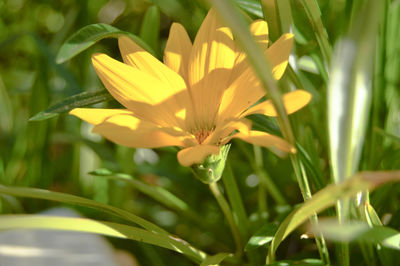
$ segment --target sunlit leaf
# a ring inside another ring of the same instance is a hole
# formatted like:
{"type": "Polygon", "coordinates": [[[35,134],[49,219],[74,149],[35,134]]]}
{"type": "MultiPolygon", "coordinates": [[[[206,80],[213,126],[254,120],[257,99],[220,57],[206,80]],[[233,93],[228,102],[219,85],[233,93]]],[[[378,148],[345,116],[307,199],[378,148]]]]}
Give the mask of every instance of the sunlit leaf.
{"type": "Polygon", "coordinates": [[[300,261],[290,260],[286,260],[278,261],[267,265],[270,266],[304,266],[321,265],[325,265],[321,260],[317,259],[305,259],[300,261]]]}
{"type": "Polygon", "coordinates": [[[98,23],[100,24],[92,24],[82,28],[70,37],[61,47],[57,55],[56,59],[57,63],[62,63],[70,59],[86,49],[93,45],[97,42],[105,38],[113,38],[118,37],[121,35],[127,35],[139,45],[154,55],[154,51],[141,39],[137,36],[133,34],[128,32],[122,31],[112,26],[105,24],[98,23]]]}
{"type": "Polygon", "coordinates": [[[196,262],[201,262],[206,256],[206,254],[189,246],[186,242],[167,235],[149,231],[139,228],[126,225],[108,222],[92,220],[83,218],[62,217],[42,215],[2,215],[0,218],[0,230],[19,229],[34,229],[57,230],[63,230],[90,233],[94,233],[114,237],[134,240],[166,248],[188,256],[196,262]]]}
{"type": "Polygon", "coordinates": [[[275,234],[278,227],[276,224],[271,223],[265,225],[252,236],[249,240],[245,247],[245,251],[253,250],[259,247],[267,244],[271,242],[275,234]]]}
{"type": "Polygon", "coordinates": [[[314,228],[311,229],[315,232],[321,232],[327,240],[342,242],[348,242],[360,237],[364,233],[371,229],[370,228],[367,223],[358,221],[351,221],[343,223],[339,223],[336,219],[320,219],[318,225],[314,228]]]}
{"type": "Polygon", "coordinates": [[[311,230],[316,231],[322,232],[327,239],[333,241],[345,242],[357,240],[374,244],[379,244],[388,248],[400,250],[400,232],[394,229],[384,226],[374,226],[371,228],[367,223],[358,221],[349,221],[341,224],[335,219],[328,219],[324,220],[320,220],[319,225],[311,230]]]}
{"type": "Polygon", "coordinates": [[[93,208],[100,211],[115,215],[125,220],[132,222],[141,226],[147,230],[165,234],[169,234],[165,230],[150,222],[149,222],[142,218],[127,211],[105,204],[101,203],[88,199],[69,194],[40,189],[21,187],[12,187],[0,186],[0,193],[3,194],[21,197],[25,197],[32,198],[49,200],[71,204],[93,208]]]}
{"type": "Polygon", "coordinates": [[[303,223],[311,216],[335,204],[338,199],[353,196],[360,191],[368,190],[372,190],[378,186],[390,181],[400,181],[400,171],[393,171],[389,172],[361,172],[349,179],[339,184],[328,186],[315,194],[314,194],[312,198],[308,200],[298,208],[291,212],[280,225],[269,248],[268,257],[268,262],[272,262],[274,259],[275,252],[282,241],[294,230],[303,223]]]}
{"type": "Polygon", "coordinates": [[[229,256],[232,256],[232,254],[226,253],[218,253],[218,254],[211,256],[207,257],[200,265],[201,266],[215,265],[219,265],[223,260],[229,256]]]}
{"type": "Polygon", "coordinates": [[[182,212],[188,216],[196,219],[200,219],[197,215],[192,212],[187,203],[180,199],[176,196],[162,187],[149,185],[144,182],[137,179],[129,175],[120,173],[115,173],[107,169],[102,168],[88,173],[95,176],[99,176],[123,182],[133,187],[139,191],[147,195],[162,204],[172,209],[182,212]]]}
{"type": "Polygon", "coordinates": [[[82,107],[106,101],[112,100],[113,98],[106,89],[90,92],[85,92],[71,96],[56,104],[50,107],[44,111],[42,111],[30,118],[29,121],[42,121],[56,116],[61,113],[67,112],[75,108],[82,107]]]}
{"type": "Polygon", "coordinates": [[[313,29],[323,57],[326,63],[329,64],[331,56],[331,47],[328,39],[328,35],[325,27],[323,24],[321,13],[318,1],[314,0],[301,0],[302,5],[303,5],[310,22],[313,29]]]}
{"type": "Polygon", "coordinates": [[[263,16],[262,8],[260,2],[255,0],[235,0],[235,1],[239,7],[251,14],[259,18],[262,18],[263,16]]]}

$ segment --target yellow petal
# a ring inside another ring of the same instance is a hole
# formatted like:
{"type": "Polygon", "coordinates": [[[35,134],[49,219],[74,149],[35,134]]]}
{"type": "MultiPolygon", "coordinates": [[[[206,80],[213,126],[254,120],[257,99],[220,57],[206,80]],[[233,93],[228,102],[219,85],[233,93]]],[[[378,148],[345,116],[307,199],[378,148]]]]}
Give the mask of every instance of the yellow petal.
{"type": "MultiPolygon", "coordinates": [[[[250,26],[250,31],[259,45],[260,45],[263,50],[266,50],[268,46],[269,39],[268,34],[268,26],[266,21],[262,20],[257,20],[253,22],[252,22],[250,26]]],[[[246,59],[246,55],[240,47],[236,47],[237,53],[237,55],[234,68],[233,68],[231,77],[231,81],[235,80],[245,69],[249,67],[249,64],[246,59]]]]}
{"type": "Polygon", "coordinates": [[[227,121],[216,126],[216,127],[210,136],[209,136],[204,140],[203,144],[215,144],[219,145],[221,144],[225,144],[229,141],[225,141],[230,134],[234,131],[237,130],[241,132],[243,132],[247,134],[251,129],[251,121],[246,119],[232,119],[227,121]]]}
{"type": "Polygon", "coordinates": [[[132,40],[129,37],[123,36],[118,39],[121,54],[125,63],[132,65],[158,79],[165,84],[169,84],[168,88],[176,93],[177,93],[187,88],[186,87],[182,77],[165,65],[152,55],[143,49],[139,46],[132,40]]]}
{"type": "Polygon", "coordinates": [[[130,110],[118,109],[105,109],[85,108],[75,108],[68,113],[72,115],[73,115],[93,125],[97,125],[105,121],[105,120],[114,116],[121,115],[133,115],[133,112],[129,111],[130,110]]]}
{"type": "Polygon", "coordinates": [[[288,143],[288,142],[281,138],[277,136],[264,132],[252,130],[247,134],[240,132],[234,135],[233,134],[233,138],[238,138],[249,143],[260,146],[268,148],[275,147],[284,152],[292,152],[292,153],[296,152],[295,148],[288,143]]]}
{"type": "Polygon", "coordinates": [[[262,48],[265,49],[268,47],[269,38],[268,31],[268,25],[266,21],[260,19],[253,22],[252,22],[250,26],[250,30],[258,44],[261,45],[262,48]]]}
{"type": "Polygon", "coordinates": [[[290,33],[283,35],[266,50],[266,55],[270,63],[272,70],[273,75],[276,80],[279,80],[282,76],[287,66],[288,62],[289,56],[293,47],[294,35],[290,33]]]}
{"type": "MultiPolygon", "coordinates": [[[[302,108],[310,102],[312,95],[304,90],[296,90],[291,92],[290,92],[283,95],[283,101],[287,114],[290,114],[295,112],[302,108]]],[[[263,114],[269,116],[277,116],[277,113],[271,101],[267,100],[250,108],[240,116],[244,117],[251,114],[263,114]]]]}
{"type": "MultiPolygon", "coordinates": [[[[226,91],[224,92],[219,110],[219,120],[232,118],[237,116],[256,102],[263,97],[266,93],[259,80],[250,66],[248,66],[230,85],[226,91]]],[[[275,79],[280,79],[288,63],[288,59],[293,45],[293,34],[285,34],[275,42],[271,47],[267,49],[265,53],[272,67],[272,73],[275,79]]],[[[241,67],[242,64],[247,64],[247,62],[243,62],[234,68],[241,67]]]]}
{"type": "Polygon", "coordinates": [[[171,70],[169,71],[181,79],[170,79],[174,81],[166,84],[148,73],[115,60],[104,54],[96,54],[92,56],[92,61],[96,71],[105,86],[114,98],[127,108],[135,113],[135,116],[157,123],[163,126],[178,126],[182,127],[182,123],[175,115],[178,111],[185,108],[188,103],[186,86],[182,78],[177,74],[171,70]]]}
{"type": "Polygon", "coordinates": [[[259,80],[254,74],[251,68],[249,67],[235,80],[230,85],[225,91],[222,98],[219,110],[218,122],[220,122],[234,118],[238,118],[241,113],[252,105],[258,100],[265,95],[265,91],[261,84],[259,80]]]}
{"type": "Polygon", "coordinates": [[[182,137],[169,135],[165,130],[150,122],[142,121],[129,114],[120,114],[109,117],[101,123],[94,126],[93,132],[100,134],[106,138],[118,144],[130,147],[139,148],[154,148],[166,146],[183,146],[182,137]]]}
{"type": "Polygon", "coordinates": [[[182,25],[178,23],[173,23],[171,27],[169,37],[167,42],[164,53],[164,63],[170,68],[174,71],[178,73],[187,81],[188,69],[188,64],[190,53],[192,48],[192,44],[190,39],[186,31],[182,25]]]}
{"type": "Polygon", "coordinates": [[[229,28],[225,27],[218,21],[215,10],[211,9],[202,24],[198,32],[194,42],[189,61],[188,76],[192,98],[194,103],[198,122],[205,125],[213,124],[218,108],[222,94],[227,85],[236,56],[234,43],[232,34],[229,28]]]}
{"type": "Polygon", "coordinates": [[[193,147],[185,148],[178,152],[177,157],[180,164],[184,166],[190,166],[194,164],[199,164],[203,163],[206,157],[212,154],[216,154],[215,155],[219,154],[219,147],[212,145],[198,145],[193,147]]]}

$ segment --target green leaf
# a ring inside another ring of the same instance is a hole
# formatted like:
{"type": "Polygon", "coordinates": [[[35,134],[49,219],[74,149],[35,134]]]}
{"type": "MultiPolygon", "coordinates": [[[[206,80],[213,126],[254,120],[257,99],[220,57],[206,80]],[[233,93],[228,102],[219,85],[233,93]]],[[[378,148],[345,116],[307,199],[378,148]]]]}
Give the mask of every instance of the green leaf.
{"type": "Polygon", "coordinates": [[[12,187],[0,186],[0,193],[15,196],[49,200],[71,204],[93,208],[100,211],[115,215],[123,219],[134,223],[139,225],[148,230],[164,234],[168,234],[165,230],[154,224],[142,218],[127,211],[105,204],[101,203],[88,199],[69,194],[40,189],[20,187],[12,187]]]}
{"type": "Polygon", "coordinates": [[[62,217],[42,215],[2,215],[0,218],[0,230],[19,229],[34,229],[57,230],[63,230],[99,234],[107,236],[134,240],[154,245],[172,250],[190,257],[194,261],[198,263],[202,261],[206,258],[206,254],[193,248],[187,243],[183,241],[167,235],[149,231],[139,228],[126,225],[109,222],[99,221],[89,219],[81,218],[62,217]]]}
{"type": "Polygon", "coordinates": [[[254,234],[249,240],[245,247],[245,251],[248,251],[256,249],[261,246],[265,245],[271,242],[278,228],[279,227],[275,224],[271,223],[265,225],[254,234]]]}
{"type": "Polygon", "coordinates": [[[259,114],[253,114],[246,117],[252,121],[252,129],[255,130],[262,131],[273,134],[278,136],[282,136],[282,134],[276,121],[276,119],[259,114]]]}
{"type": "Polygon", "coordinates": [[[391,249],[400,250],[400,232],[391,228],[383,226],[375,226],[361,237],[362,240],[370,242],[384,246],[391,249]]]}
{"type": "Polygon", "coordinates": [[[280,225],[270,245],[267,260],[267,262],[272,262],[276,251],[281,242],[294,230],[303,223],[310,217],[316,213],[322,211],[335,204],[338,199],[353,196],[360,191],[368,190],[372,190],[378,186],[390,181],[400,181],[400,171],[392,171],[388,172],[361,172],[339,184],[334,185],[330,185],[313,195],[313,197],[307,201],[298,208],[291,212],[280,225]]]}
{"type": "Polygon", "coordinates": [[[382,135],[383,136],[388,138],[399,143],[400,143],[400,137],[389,133],[382,129],[378,128],[374,128],[374,131],[382,135]]]}
{"type": "Polygon", "coordinates": [[[321,220],[316,228],[312,228],[312,230],[322,232],[325,238],[334,241],[347,242],[357,240],[374,244],[379,244],[388,248],[400,250],[400,233],[396,230],[389,227],[381,226],[375,226],[371,228],[367,223],[358,221],[351,221],[340,223],[335,219],[330,218],[325,220],[321,220]]]}
{"type": "Polygon", "coordinates": [[[264,19],[268,22],[269,33],[271,40],[275,40],[279,38],[281,32],[279,24],[278,10],[276,2],[276,0],[262,0],[262,7],[264,15],[264,19]]]}
{"type": "Polygon", "coordinates": [[[158,51],[159,49],[159,42],[160,20],[160,14],[159,10],[157,6],[153,5],[148,8],[144,16],[140,31],[140,36],[154,51],[158,51]]]}
{"type": "Polygon", "coordinates": [[[223,174],[222,178],[227,196],[229,201],[232,208],[232,212],[235,218],[235,221],[238,227],[240,232],[243,239],[248,239],[248,231],[249,227],[248,220],[246,212],[240,192],[234,175],[231,167],[230,162],[227,162],[227,166],[225,171],[223,174]]]}
{"type": "Polygon", "coordinates": [[[322,178],[322,174],[321,172],[316,170],[316,166],[317,168],[319,166],[314,162],[318,162],[316,160],[312,161],[309,154],[307,152],[301,145],[299,142],[296,142],[296,147],[298,154],[299,157],[304,164],[304,165],[309,171],[309,172],[312,176],[312,180],[313,180],[317,190],[321,189],[325,186],[324,185],[322,178]]]}
{"type": "Polygon", "coordinates": [[[364,233],[370,230],[370,228],[367,223],[358,221],[348,221],[339,223],[337,219],[331,218],[325,219],[320,219],[318,224],[311,228],[314,232],[319,232],[323,234],[325,238],[332,241],[343,242],[348,242],[354,240],[359,237],[364,233]]]}
{"type": "Polygon", "coordinates": [[[262,0],[262,9],[264,14],[264,18],[268,23],[271,34],[271,40],[275,41],[284,33],[290,32],[292,27],[292,21],[291,6],[289,0],[262,0]]]}
{"type": "Polygon", "coordinates": [[[176,196],[162,187],[154,186],[145,183],[129,175],[120,173],[115,173],[107,169],[101,168],[89,173],[91,175],[104,177],[115,180],[121,181],[129,185],[160,203],[170,208],[178,211],[183,213],[187,216],[194,219],[200,221],[201,219],[198,215],[191,210],[187,203],[180,199],[176,196]]]}
{"type": "Polygon", "coordinates": [[[255,0],[235,0],[236,4],[241,8],[251,14],[259,18],[262,18],[263,16],[262,8],[260,2],[255,0]]]}
{"type": "Polygon", "coordinates": [[[357,207],[361,217],[360,218],[367,223],[370,227],[377,226],[381,226],[383,225],[378,215],[375,210],[369,203],[366,202],[357,207]]]}
{"type": "Polygon", "coordinates": [[[129,37],[139,45],[154,55],[154,52],[142,39],[135,35],[128,32],[122,31],[112,26],[105,24],[98,23],[100,24],[92,24],[84,27],[79,30],[68,39],[61,47],[57,55],[56,62],[58,63],[62,63],[70,59],[88,48],[93,45],[97,42],[105,38],[115,38],[121,35],[126,35],[129,37]]]}
{"type": "Polygon", "coordinates": [[[317,259],[304,259],[299,261],[289,260],[284,260],[269,264],[267,265],[270,266],[291,266],[293,265],[297,266],[301,266],[320,265],[325,265],[321,260],[317,259]]]}
{"type": "Polygon", "coordinates": [[[232,256],[232,254],[228,253],[218,253],[218,254],[211,256],[207,257],[200,265],[200,266],[217,265],[223,261],[223,260],[229,256],[232,256]]]}
{"type": "Polygon", "coordinates": [[[29,121],[42,121],[56,116],[61,113],[67,112],[75,108],[82,107],[102,102],[112,100],[113,98],[106,89],[90,92],[85,92],[71,96],[45,110],[38,113],[29,119],[29,121]]]}
{"type": "Polygon", "coordinates": [[[302,5],[303,5],[310,22],[315,34],[318,43],[320,47],[321,52],[326,64],[329,64],[332,52],[330,51],[332,50],[328,39],[328,35],[322,21],[321,12],[317,0],[301,0],[302,5]]]}
{"type": "Polygon", "coordinates": [[[288,0],[278,0],[280,1],[276,1],[278,9],[278,14],[281,31],[282,35],[284,33],[288,33],[291,31],[292,25],[292,18],[290,1],[288,0]]]}
{"type": "Polygon", "coordinates": [[[379,1],[366,1],[364,12],[360,12],[357,22],[352,28],[348,37],[340,41],[335,47],[335,56],[332,63],[331,78],[329,84],[327,97],[328,107],[328,123],[330,146],[330,154],[333,178],[335,182],[341,182],[345,179],[353,175],[357,170],[361,156],[367,125],[369,121],[370,107],[370,103],[372,96],[371,80],[372,76],[371,72],[374,58],[370,56],[374,51],[374,45],[376,37],[376,31],[378,24],[378,18],[375,14],[378,12],[381,5],[379,1]]]}

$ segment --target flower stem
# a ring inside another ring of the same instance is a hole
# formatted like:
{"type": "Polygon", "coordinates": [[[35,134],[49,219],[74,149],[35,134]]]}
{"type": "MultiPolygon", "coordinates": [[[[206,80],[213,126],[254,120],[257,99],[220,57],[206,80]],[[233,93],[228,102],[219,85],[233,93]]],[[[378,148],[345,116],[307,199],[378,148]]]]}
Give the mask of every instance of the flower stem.
{"type": "Polygon", "coordinates": [[[239,229],[236,224],[232,213],[230,207],[228,203],[222,194],[216,182],[214,182],[209,184],[210,189],[217,201],[227,220],[229,225],[232,232],[233,237],[236,244],[236,253],[237,257],[242,255],[243,247],[242,240],[241,238],[239,229]]]}
{"type": "Polygon", "coordinates": [[[256,173],[260,180],[260,185],[265,187],[265,189],[269,192],[271,196],[275,201],[278,205],[284,205],[288,203],[280,191],[275,184],[270,176],[264,168],[263,170],[263,163],[262,152],[261,147],[254,145],[253,147],[254,151],[254,155],[255,161],[254,169],[256,173]]]}
{"type": "MultiPolygon", "coordinates": [[[[312,196],[307,177],[303,164],[299,160],[295,153],[290,156],[292,163],[297,179],[304,202],[312,198],[312,196]]],[[[321,258],[324,265],[331,265],[329,255],[328,249],[324,238],[322,233],[316,233],[315,238],[319,253],[321,258]]],[[[313,226],[318,226],[318,217],[316,213],[315,213],[310,217],[310,221],[313,226]]]]}

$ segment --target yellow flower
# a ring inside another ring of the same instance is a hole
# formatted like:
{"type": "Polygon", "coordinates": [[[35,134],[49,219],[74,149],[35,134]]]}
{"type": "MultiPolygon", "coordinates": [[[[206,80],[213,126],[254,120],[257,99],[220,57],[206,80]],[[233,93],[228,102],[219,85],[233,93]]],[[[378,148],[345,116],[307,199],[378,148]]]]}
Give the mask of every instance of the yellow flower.
{"type": "MultiPolygon", "coordinates": [[[[226,144],[233,138],[238,138],[250,143],[287,152],[294,148],[282,138],[264,132],[251,130],[251,122],[244,117],[250,114],[262,114],[276,117],[276,113],[270,101],[258,102],[265,95],[265,91],[246,60],[246,56],[236,44],[230,30],[219,21],[214,10],[210,10],[199,30],[193,44],[184,28],[178,22],[172,25],[164,54],[164,64],[148,53],[127,37],[120,37],[118,41],[124,63],[115,60],[104,54],[96,54],[91,57],[95,70],[105,86],[114,98],[120,102],[127,109],[104,109],[82,108],[73,109],[70,113],[94,125],[93,132],[98,133],[118,144],[136,148],[154,148],[166,146],[177,146],[183,148],[177,153],[178,161],[186,167],[196,163],[202,163],[207,156],[219,153],[219,146],[226,144]]],[[[271,64],[274,78],[278,80],[283,75],[293,43],[293,34],[285,34],[268,48],[268,29],[266,21],[256,20],[250,26],[250,30],[265,51],[265,55],[271,64]]],[[[297,89],[284,95],[283,100],[288,113],[294,112],[306,105],[311,99],[310,93],[297,89]]]]}

